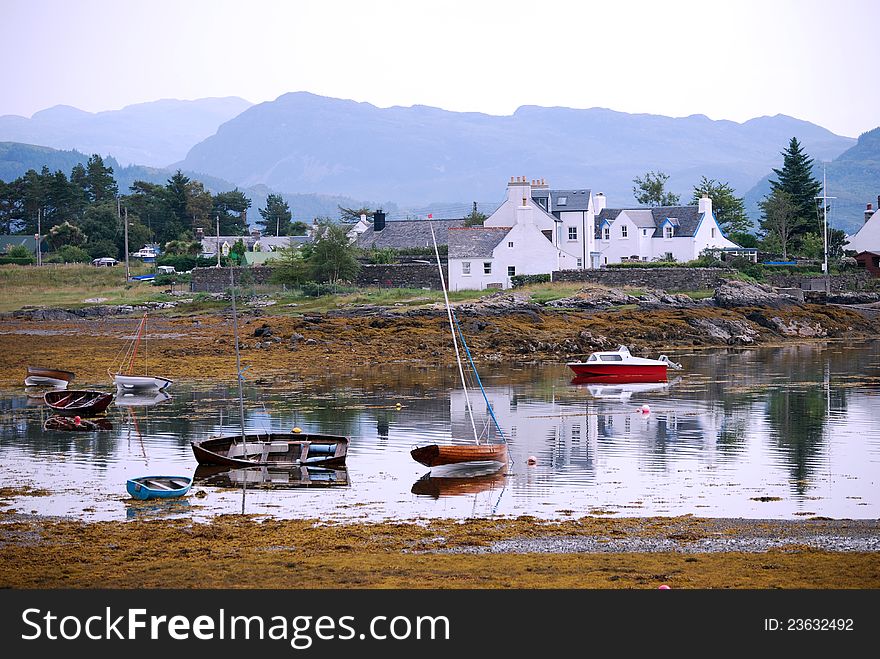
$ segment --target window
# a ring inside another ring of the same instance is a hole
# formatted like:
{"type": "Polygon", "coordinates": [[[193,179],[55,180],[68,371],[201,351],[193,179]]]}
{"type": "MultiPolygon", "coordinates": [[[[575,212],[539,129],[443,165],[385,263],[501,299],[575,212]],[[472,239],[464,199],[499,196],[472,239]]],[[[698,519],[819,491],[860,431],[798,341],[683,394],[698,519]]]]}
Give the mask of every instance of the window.
{"type": "Polygon", "coordinates": [[[567,205],[567,196],[561,196],[557,198],[557,206],[563,206],[567,205]]]}
{"type": "Polygon", "coordinates": [[[715,238],[716,236],[716,230],[713,226],[713,228],[711,228],[711,238],[715,238]]]}
{"type": "Polygon", "coordinates": [[[647,229],[643,229],[643,236],[647,236],[647,229]]]}
{"type": "Polygon", "coordinates": [[[568,227],[568,239],[571,240],[577,240],[578,238],[577,233],[577,227],[568,227]]]}
{"type": "Polygon", "coordinates": [[[483,264],[484,270],[484,274],[491,274],[492,272],[492,263],[490,262],[484,262],[483,264]]]}
{"type": "Polygon", "coordinates": [[[642,257],[642,261],[648,261],[648,257],[647,256],[643,256],[645,257],[642,257]]]}
{"type": "Polygon", "coordinates": [[[512,248],[514,247],[514,243],[513,241],[509,241],[507,246],[509,247],[507,248],[512,248]]]}
{"type": "Polygon", "coordinates": [[[603,240],[610,240],[610,227],[604,227],[603,230],[603,240]]]}
{"type": "Polygon", "coordinates": [[[471,263],[469,262],[462,262],[462,275],[466,276],[471,274],[471,263]]]}
{"type": "Polygon", "coordinates": [[[509,277],[513,277],[516,275],[516,271],[515,266],[508,266],[507,269],[507,276],[509,277]]]}
{"type": "Polygon", "coordinates": [[[622,225],[621,228],[621,238],[627,238],[628,236],[628,228],[626,225],[622,225]]]}
{"type": "Polygon", "coordinates": [[[674,232],[674,228],[670,225],[668,225],[664,227],[664,238],[669,239],[673,238],[674,232]]]}
{"type": "Polygon", "coordinates": [[[666,252],[665,255],[664,260],[667,261],[672,262],[675,260],[672,252],[666,252]]]}
{"type": "Polygon", "coordinates": [[[599,357],[601,361],[622,361],[622,356],[617,354],[604,354],[599,357]]]}
{"type": "Polygon", "coordinates": [[[577,258],[577,263],[576,267],[579,268],[583,268],[583,259],[581,258],[577,258]]]}

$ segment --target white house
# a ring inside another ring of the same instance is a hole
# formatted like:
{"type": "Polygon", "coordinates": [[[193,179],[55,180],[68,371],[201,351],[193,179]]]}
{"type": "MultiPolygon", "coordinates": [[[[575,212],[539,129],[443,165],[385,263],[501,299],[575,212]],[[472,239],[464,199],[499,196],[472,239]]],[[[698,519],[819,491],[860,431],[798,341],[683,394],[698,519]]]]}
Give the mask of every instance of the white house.
{"type": "Polygon", "coordinates": [[[527,207],[532,210],[531,217],[534,224],[551,244],[571,257],[567,260],[571,268],[589,268],[598,266],[595,254],[595,214],[604,207],[604,197],[600,193],[595,200],[589,189],[564,190],[550,190],[544,179],[530,180],[525,177],[511,177],[507,187],[507,195],[504,201],[483,224],[487,227],[511,227],[516,224],[520,207],[527,207]]]}
{"type": "MultiPolygon", "coordinates": [[[[848,237],[846,245],[846,249],[853,250],[858,253],[867,252],[880,253],[880,213],[876,212],[871,203],[868,203],[864,215],[864,223],[854,235],[848,237]]],[[[880,196],[878,196],[878,208],[880,208],[880,196]]]]}
{"type": "Polygon", "coordinates": [[[527,197],[526,202],[513,209],[512,226],[494,226],[449,228],[448,233],[448,286],[450,290],[482,290],[488,288],[510,288],[512,276],[527,274],[547,274],[555,270],[576,268],[577,257],[557,248],[545,234],[546,213],[530,204],[527,197]]]}
{"type": "Polygon", "coordinates": [[[630,261],[672,260],[682,262],[696,259],[707,247],[722,250],[739,250],[740,246],[726,238],[723,234],[712,211],[712,202],[708,196],[704,196],[697,206],[665,206],[630,209],[603,209],[596,218],[596,248],[600,265],[630,261]]]}

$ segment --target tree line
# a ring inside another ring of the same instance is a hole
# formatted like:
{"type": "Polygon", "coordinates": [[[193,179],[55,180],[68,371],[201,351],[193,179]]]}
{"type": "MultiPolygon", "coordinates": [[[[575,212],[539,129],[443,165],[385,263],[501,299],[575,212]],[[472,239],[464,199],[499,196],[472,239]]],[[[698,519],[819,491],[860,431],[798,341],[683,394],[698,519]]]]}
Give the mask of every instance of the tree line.
{"type": "MultiPolygon", "coordinates": [[[[821,185],[813,175],[814,160],[807,155],[796,138],[792,137],[787,148],[781,152],[783,159],[782,167],[773,169],[774,178],[770,180],[771,191],[759,203],[761,217],[755,232],[746,213],[743,198],[738,197],[730,185],[703,176],[699,184],[694,186],[691,204],[695,205],[705,193],[712,199],[713,210],[721,230],[728,238],[744,247],[756,247],[768,252],[781,255],[784,260],[795,254],[811,258],[821,258],[825,251],[824,209],[820,198],[821,185]]],[[[638,203],[651,206],[673,206],[679,204],[680,196],[665,189],[669,176],[662,172],[652,172],[634,179],[633,195],[638,203]]],[[[838,259],[842,254],[847,235],[842,230],[829,228],[827,233],[828,255],[838,259]]]]}
{"type": "MultiPolygon", "coordinates": [[[[44,235],[53,251],[65,249],[79,260],[108,256],[118,258],[124,254],[126,220],[128,225],[128,245],[133,251],[146,244],[155,243],[179,253],[193,253],[195,235],[200,228],[206,235],[213,235],[218,229],[224,236],[242,236],[248,233],[247,213],[253,202],[237,188],[212,195],[199,180],[190,179],[179,170],[163,185],[135,180],[127,194],[120,194],[112,167],[107,166],[100,155],[93,154],[85,165],[78,163],[72,169],[69,176],[60,170],[52,172],[45,165],[40,172],[32,169],[11,182],[0,181],[0,234],[44,235]]],[[[293,221],[289,206],[280,195],[270,194],[255,223],[269,235],[305,235],[309,226],[300,221],[293,221]]]]}

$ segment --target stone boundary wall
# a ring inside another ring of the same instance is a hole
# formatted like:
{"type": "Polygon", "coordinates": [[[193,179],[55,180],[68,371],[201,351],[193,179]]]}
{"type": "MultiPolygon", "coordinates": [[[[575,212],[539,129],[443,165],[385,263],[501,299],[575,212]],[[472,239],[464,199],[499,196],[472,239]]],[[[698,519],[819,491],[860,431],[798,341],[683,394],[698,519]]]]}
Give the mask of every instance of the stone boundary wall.
{"type": "MultiPolygon", "coordinates": [[[[217,268],[213,267],[195,268],[191,272],[190,287],[191,292],[222,293],[228,290],[230,283],[230,275],[228,267],[217,268]]],[[[246,285],[263,285],[270,284],[272,268],[256,266],[246,268],[236,267],[232,268],[235,282],[238,286],[242,271],[246,271],[253,280],[246,285]]]]}
{"type": "Polygon", "coordinates": [[[552,272],[553,282],[578,282],[593,283],[611,287],[632,286],[630,287],[657,289],[667,291],[691,291],[708,290],[716,288],[724,278],[736,271],[722,268],[604,268],[595,270],[568,270],[552,272]]]}
{"type": "MultiPolygon", "coordinates": [[[[441,290],[439,271],[435,263],[401,263],[399,264],[372,264],[362,265],[360,271],[355,280],[354,284],[359,287],[404,288],[429,288],[433,290],[441,290]]],[[[443,263],[443,275],[448,283],[448,267],[443,263]]]]}
{"type": "MultiPolygon", "coordinates": [[[[799,288],[805,290],[824,291],[824,278],[820,276],[807,277],[802,275],[771,275],[767,277],[767,284],[779,288],[799,288]]],[[[844,292],[861,291],[871,287],[871,277],[865,272],[830,275],[831,292],[844,292]]]]}

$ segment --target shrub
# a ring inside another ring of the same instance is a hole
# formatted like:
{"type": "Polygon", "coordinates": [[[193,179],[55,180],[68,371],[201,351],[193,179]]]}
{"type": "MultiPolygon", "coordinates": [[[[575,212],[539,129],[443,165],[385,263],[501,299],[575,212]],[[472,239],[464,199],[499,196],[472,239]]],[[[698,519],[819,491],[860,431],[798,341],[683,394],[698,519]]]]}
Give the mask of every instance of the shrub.
{"type": "Polygon", "coordinates": [[[80,247],[68,244],[61,247],[55,252],[55,256],[58,261],[64,263],[87,263],[91,261],[91,257],[89,253],[80,247]]]}
{"type": "Polygon", "coordinates": [[[511,284],[513,288],[521,287],[527,284],[546,283],[551,281],[551,274],[537,274],[535,275],[514,275],[511,279],[511,284]]]}

